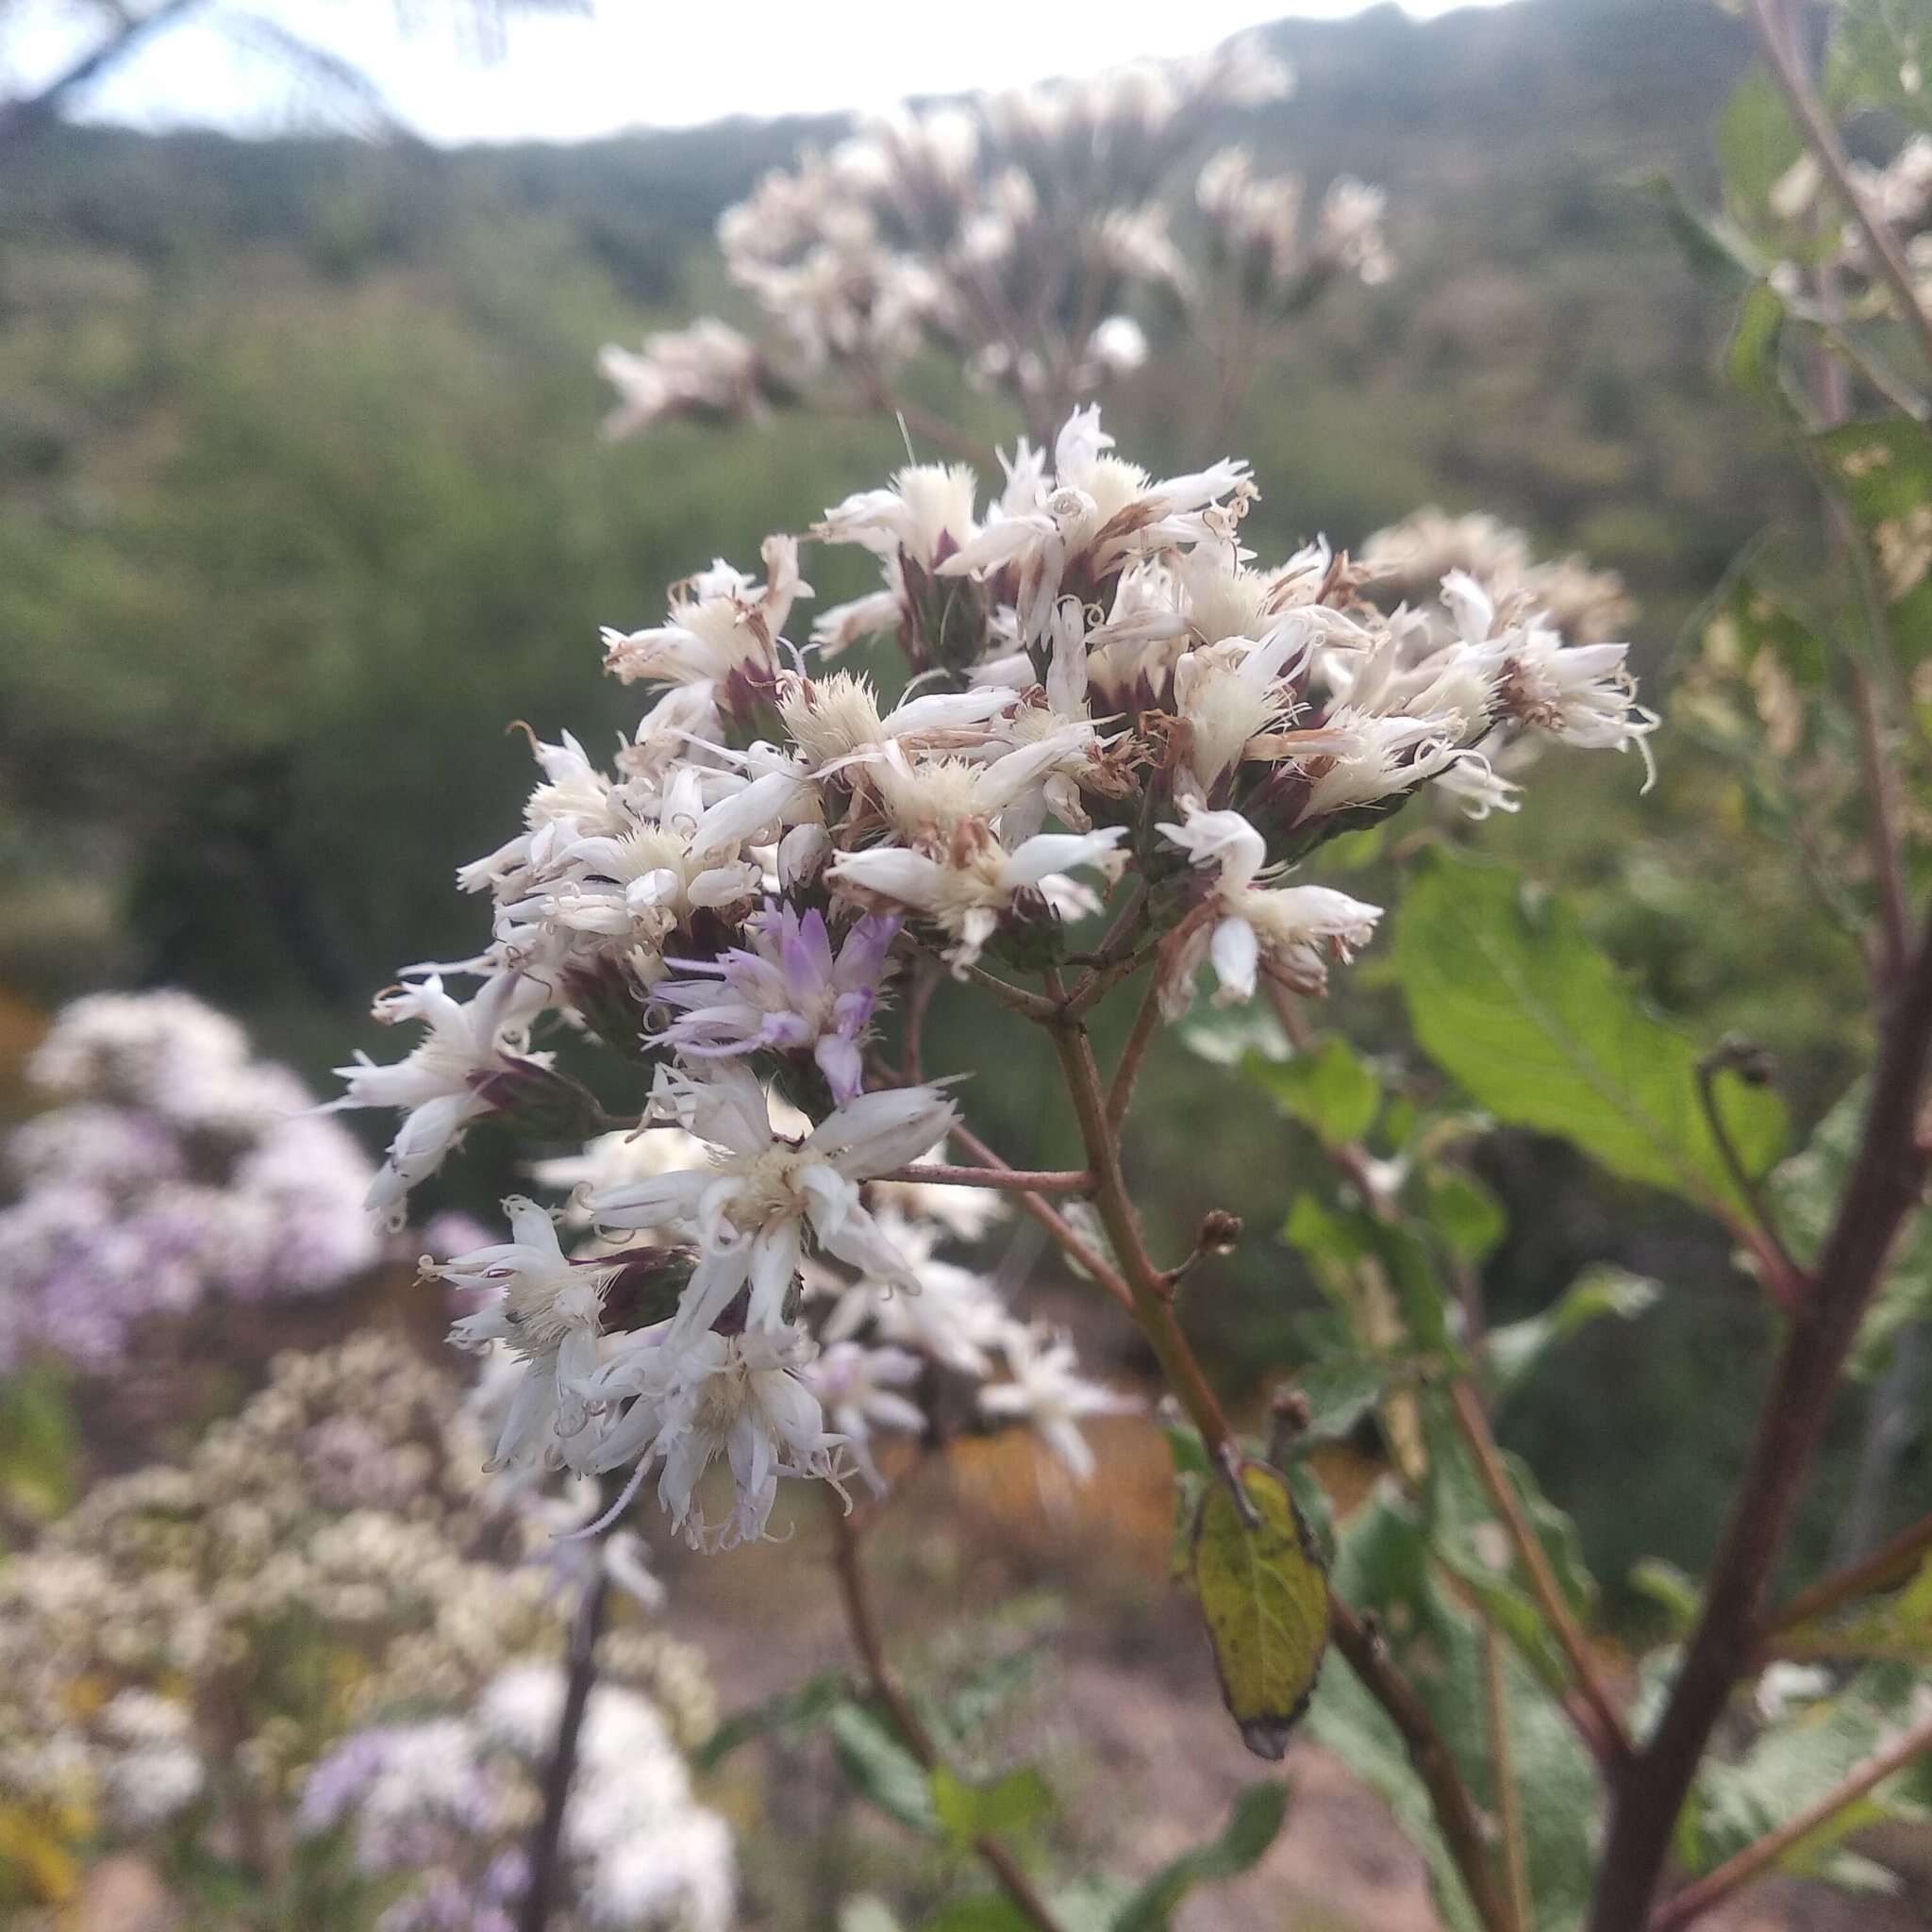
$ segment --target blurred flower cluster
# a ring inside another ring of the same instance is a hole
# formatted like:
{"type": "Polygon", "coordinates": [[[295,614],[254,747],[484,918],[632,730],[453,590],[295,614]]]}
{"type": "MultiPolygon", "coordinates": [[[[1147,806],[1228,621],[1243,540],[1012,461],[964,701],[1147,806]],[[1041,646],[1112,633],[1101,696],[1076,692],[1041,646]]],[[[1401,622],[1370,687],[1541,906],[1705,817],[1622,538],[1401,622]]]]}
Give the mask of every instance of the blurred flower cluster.
{"type": "Polygon", "coordinates": [[[986,1284],[939,1252],[962,1227],[949,1189],[905,1189],[958,1123],[955,1094],[920,1077],[912,1021],[890,1067],[874,1036],[895,983],[916,1003],[946,971],[1023,1007],[1043,1003],[996,976],[1072,963],[1068,928],[1116,903],[1111,934],[1080,958],[1100,974],[1152,958],[1161,1011],[1178,1017],[1208,965],[1223,1001],[1248,1000],[1265,981],[1309,995],[1374,933],[1381,909],[1290,873],[1330,836],[1377,820],[1431,782],[1479,812],[1515,800],[1494,757],[1523,739],[1640,750],[1656,720],[1636,703],[1621,642],[1567,642],[1522,570],[1494,595],[1466,571],[1446,574],[1436,608],[1381,610],[1363,594],[1365,571],[1318,543],[1265,567],[1240,541],[1257,484],[1240,460],[1162,479],[1118,457],[1093,408],[1071,416],[1050,453],[1020,441],[990,500],[971,468],[914,465],[826,510],[809,537],[873,554],[879,589],[820,616],[803,648],[785,635],[806,585],[795,536],[768,539],[761,581],[720,562],[676,589],[663,624],[605,637],[608,670],[654,696],[608,770],[571,738],[535,747],[541,773],[519,834],[458,875],[493,903],[490,947],[383,997],[378,1016],[425,1024],[424,1042],[396,1065],[346,1067],[347,1105],[399,1106],[405,1116],[373,1198],[393,1210],[481,1112],[554,1136],[578,1086],[530,1042],[542,1019],[592,1033],[631,1079],[636,1133],[600,1135],[585,1157],[542,1168],[592,1233],[569,1254],[549,1210],[512,1199],[509,1239],[426,1266],[477,1299],[455,1336],[522,1366],[496,1429],[496,1465],[631,1475],[612,1519],[647,1478],[692,1541],[724,1544],[765,1532],[781,1477],[876,1478],[875,1432],[921,1429],[946,1375],[975,1380],[983,1418],[1031,1423],[1076,1473],[1091,1461],[1077,1424],[1121,1400],[1080,1377],[1065,1341],[1013,1319],[986,1284]],[[896,643],[905,679],[895,695],[828,661],[866,636],[896,643]],[[736,1491],[727,1514],[707,1515],[698,1479],[722,1458],[736,1491]],[[467,1002],[442,985],[456,972],[481,980],[467,1002]]]}
{"type": "MultiPolygon", "coordinates": [[[[457,1713],[368,1727],[345,1739],[317,1764],[306,1782],[296,1817],[296,1831],[306,1839],[343,1833],[361,1874],[404,1882],[381,1918],[382,1932],[513,1932],[527,1880],[525,1840],[541,1814],[541,1779],[556,1737],[564,1687],[561,1670],[525,1662],[503,1671],[457,1713]]],[[[721,1817],[696,1804],[677,1739],[658,1704],[634,1690],[605,1682],[591,1692],[566,1818],[566,1910],[551,1915],[552,1927],[719,1932],[731,1923],[735,1890],[731,1834],[721,1817]]]]}
{"type": "Polygon", "coordinates": [[[620,398],[607,429],[624,435],[674,416],[759,416],[831,371],[850,378],[862,404],[887,401],[891,375],[928,343],[957,360],[974,384],[1015,394],[1036,424],[1109,379],[1133,375],[1151,353],[1147,328],[1183,317],[1215,324],[1232,296],[1241,307],[1276,316],[1297,309],[1338,275],[1379,282],[1391,273],[1379,191],[1339,177],[1312,208],[1298,178],[1259,174],[1246,150],[1226,146],[1201,165],[1191,208],[1175,206],[1174,185],[1213,130],[1290,91],[1290,73],[1252,37],[1189,62],[1130,65],[1094,77],[987,96],[970,106],[900,110],[789,170],[773,172],[719,220],[719,239],[729,277],[755,299],[775,333],[762,345],[715,317],[646,338],[641,354],[607,347],[601,364],[620,398]]]}
{"type": "MultiPolygon", "coordinates": [[[[292,1857],[293,1807],[314,1761],[348,1731],[475,1710],[488,1689],[526,1666],[554,1675],[578,1588],[550,1562],[555,1511],[483,1474],[481,1440],[454,1381],[373,1331],[325,1353],[278,1357],[269,1385],[232,1420],[211,1428],[184,1466],[155,1466],[103,1484],[0,1570],[0,1799],[13,1832],[96,1849],[177,1834],[185,1844],[222,1847],[267,1883],[292,1857]]],[[[597,1659],[612,1693],[649,1713],[630,1727],[684,1745],[709,1731],[715,1713],[697,1655],[634,1620],[607,1631],[597,1659]]],[[[339,1807],[360,1801],[338,1773],[339,1807]]],[[[303,1829],[320,1828],[313,1797],[302,1812],[303,1829]]],[[[658,1781],[668,1807],[675,1779],[668,1770],[658,1781]]],[[[486,1837],[502,1826],[494,1812],[476,1826],[486,1837]]]]}
{"type": "Polygon", "coordinates": [[[64,1008],[26,1068],[29,1082],[53,1103],[7,1140],[3,1161],[19,1198],[0,1211],[0,1369],[49,1355],[98,1373],[122,1361],[147,1316],[187,1314],[206,1303],[313,1294],[333,1288],[378,1259],[379,1244],[361,1208],[372,1170],[354,1140],[333,1123],[315,1117],[313,1097],[287,1068],[256,1059],[239,1024],[181,991],[88,995],[64,1008]]]}

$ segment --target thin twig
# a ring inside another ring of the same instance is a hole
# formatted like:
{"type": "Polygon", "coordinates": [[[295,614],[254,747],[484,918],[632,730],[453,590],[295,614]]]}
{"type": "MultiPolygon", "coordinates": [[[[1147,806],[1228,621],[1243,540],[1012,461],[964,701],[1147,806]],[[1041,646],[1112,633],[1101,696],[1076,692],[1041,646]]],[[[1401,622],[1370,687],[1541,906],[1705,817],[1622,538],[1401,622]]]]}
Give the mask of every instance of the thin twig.
{"type": "Polygon", "coordinates": [[[1674,1893],[1651,1916],[1648,1932],[1677,1932],[1766,1871],[1877,1786],[1932,1749],[1932,1716],[1899,1736],[1823,1797],[1693,1883],[1674,1893]]]}
{"type": "Polygon", "coordinates": [[[1093,1191],[1093,1176],[1085,1170],[1021,1170],[1004,1166],[958,1166],[941,1163],[920,1162],[901,1167],[874,1177],[886,1181],[917,1182],[970,1187],[1008,1191],[1087,1194],[1093,1191]]]}
{"type": "Polygon", "coordinates": [[[530,1845],[528,1884],[519,1910],[518,1932],[547,1932],[552,1914],[562,1902],[558,1896],[562,1863],[561,1849],[566,1809],[576,1768],[582,1728],[596,1674],[595,1652],[608,1596],[608,1579],[601,1560],[587,1587],[573,1623],[566,1685],[555,1742],[543,1779],[541,1814],[530,1845]]]}
{"type": "MultiPolygon", "coordinates": [[[[1171,1281],[1150,1257],[1121,1165],[1117,1137],[1107,1118],[1106,1098],[1089,1036],[1077,1023],[1063,1018],[1050,1027],[1096,1185],[1095,1207],[1122,1265],[1138,1324],[1158,1357],[1170,1388],[1201,1435],[1209,1458],[1218,1467],[1239,1469],[1241,1445],[1174,1314],[1171,1281]]],[[[1473,1798],[1426,1708],[1388,1656],[1384,1646],[1339,1598],[1331,1598],[1331,1637],[1338,1650],[1397,1728],[1431,1799],[1434,1818],[1481,1924],[1491,1932],[1508,1932],[1512,1923],[1498,1885],[1473,1798]]],[[[1236,1481],[1231,1486],[1239,1502],[1245,1494],[1236,1481]]]]}
{"type": "Polygon", "coordinates": [[[1578,1626],[1505,1466],[1475,1391],[1466,1377],[1456,1377],[1448,1385],[1451,1413],[1486,1491],[1502,1520],[1538,1603],[1575,1676],[1577,1687],[1593,1716],[1608,1753],[1608,1765],[1613,1774],[1629,1763],[1635,1754],[1624,1723],[1582,1630],[1578,1626]]]}
{"type": "Polygon", "coordinates": [[[1830,179],[1835,192],[1857,222],[1874,258],[1900,306],[1902,319],[1914,331],[1928,360],[1932,362],[1932,318],[1921,305],[1912,275],[1890,228],[1875,213],[1852,175],[1848,158],[1809,78],[1781,28],[1772,0],[1748,0],[1748,11],[1762,54],[1813,155],[1830,179]]]}
{"type": "Polygon", "coordinates": [[[1734,1063],[1735,1056],[1723,1048],[1700,1058],[1694,1074],[1701,1109],[1724,1167],[1749,1213],[1748,1220],[1728,1222],[1752,1251],[1767,1291],[1788,1312],[1795,1307],[1805,1289],[1806,1275],[1784,1243],[1759,1181],[1747,1171],[1718,1104],[1715,1084],[1717,1072],[1734,1063]]]}
{"type": "MultiPolygon", "coordinates": [[[[906,1747],[928,1773],[940,1768],[944,1759],[924,1722],[898,1684],[887,1657],[883,1637],[863,1564],[859,1530],[838,1499],[826,1491],[827,1513],[834,1540],[834,1568],[849,1633],[872,1690],[906,1747]]],[[[1041,1932],[1062,1932],[1058,1920],[1008,1847],[992,1834],[980,1834],[972,1846],[1023,1918],[1041,1932]]]]}
{"type": "MultiPolygon", "coordinates": [[[[1121,1274],[1041,1195],[1027,1191],[1020,1195],[1020,1206],[1041,1224],[1065,1255],[1126,1309],[1133,1310],[1133,1293],[1121,1274]]],[[[955,1124],[948,1136],[988,1168],[1002,1169],[1006,1164],[989,1144],[962,1125],[955,1124]]]]}
{"type": "Polygon", "coordinates": [[[1765,1621],[1761,1631],[1768,1646],[1774,1652],[1775,1639],[1855,1600],[1894,1588],[1908,1580],[1932,1550],[1932,1514],[1927,1514],[1865,1557],[1800,1591],[1765,1621]]]}
{"type": "Polygon", "coordinates": [[[1503,1839],[1504,1865],[1512,1922],[1518,1932],[1531,1932],[1533,1921],[1521,1807],[1514,1775],[1502,1639],[1492,1625],[1485,1623],[1481,1637],[1486,1701],[1497,1809],[1503,1839]]]}
{"type": "Polygon", "coordinates": [[[1150,979],[1115,1070],[1107,1098],[1106,1114],[1108,1125],[1117,1132],[1131,1108],[1134,1089],[1143,1058],[1157,1032],[1160,1018],[1158,973],[1150,979]]]}

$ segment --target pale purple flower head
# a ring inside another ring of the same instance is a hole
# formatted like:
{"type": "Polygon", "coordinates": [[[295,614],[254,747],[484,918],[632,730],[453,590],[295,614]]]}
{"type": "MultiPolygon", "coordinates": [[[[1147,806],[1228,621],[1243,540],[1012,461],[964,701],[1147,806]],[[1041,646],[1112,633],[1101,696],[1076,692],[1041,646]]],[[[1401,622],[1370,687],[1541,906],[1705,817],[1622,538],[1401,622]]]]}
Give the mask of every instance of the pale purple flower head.
{"type": "Polygon", "coordinates": [[[698,1058],[742,1055],[761,1049],[812,1053],[839,1106],[858,1095],[862,1086],[861,1040],[873,1015],[899,920],[890,915],[868,914],[853,923],[836,955],[823,912],[772,904],[747,921],[752,947],[728,949],[713,961],[673,960],[667,963],[694,977],[664,981],[653,990],[653,999],[679,1010],[659,1038],[682,1056],[698,1058]]]}

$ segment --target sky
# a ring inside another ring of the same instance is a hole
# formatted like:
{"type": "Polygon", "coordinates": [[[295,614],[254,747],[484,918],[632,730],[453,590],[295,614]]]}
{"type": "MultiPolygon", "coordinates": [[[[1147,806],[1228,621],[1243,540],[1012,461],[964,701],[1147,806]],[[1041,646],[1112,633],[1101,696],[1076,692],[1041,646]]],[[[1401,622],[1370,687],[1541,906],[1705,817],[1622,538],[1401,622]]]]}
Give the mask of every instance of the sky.
{"type": "MultiPolygon", "coordinates": [[[[970,7],[908,0],[601,0],[590,17],[534,17],[510,21],[505,58],[479,62],[445,25],[401,32],[398,14],[435,21],[438,8],[423,0],[256,0],[246,12],[282,21],[351,60],[373,78],[394,116],[431,142],[588,139],[642,125],[683,126],[729,115],[877,108],[909,93],[963,92],[1095,70],[1131,57],[1181,55],[1208,47],[1242,28],[1285,16],[1336,17],[1360,10],[1361,0],[974,0],[970,7]]],[[[151,126],[208,124],[243,132],[270,131],[290,119],[286,72],[211,23],[244,11],[210,0],[206,18],[167,28],[87,97],[85,113],[151,126]]],[[[42,83],[92,42],[81,0],[13,0],[0,42],[0,92],[42,83]]],[[[1409,12],[1426,18],[1470,0],[1405,0],[1409,12]]]]}

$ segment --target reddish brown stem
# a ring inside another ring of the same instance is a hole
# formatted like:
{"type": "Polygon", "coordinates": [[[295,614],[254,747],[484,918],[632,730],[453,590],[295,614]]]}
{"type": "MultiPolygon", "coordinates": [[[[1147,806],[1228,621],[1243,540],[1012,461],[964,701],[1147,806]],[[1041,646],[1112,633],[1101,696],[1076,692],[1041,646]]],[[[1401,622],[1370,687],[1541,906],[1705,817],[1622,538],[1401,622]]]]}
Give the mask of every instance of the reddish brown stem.
{"type": "Polygon", "coordinates": [[[1594,1721],[1591,1734],[1613,1776],[1635,1756],[1622,1717],[1586,1638],[1572,1614],[1564,1594],[1507,1471],[1475,1391],[1466,1377],[1456,1377],[1448,1388],[1452,1414],[1484,1487],[1502,1520],[1541,1609],[1574,1672],[1577,1688],[1594,1721]]]}
{"type": "Polygon", "coordinates": [[[1858,1148],[1805,1298],[1790,1322],[1771,1376],[1749,1457],[1712,1569],[1703,1609],[1656,1733],[1616,1790],[1589,1932],[1637,1932],[1645,1924],[1679,1813],[1733,1687],[1754,1659],[1762,1596],[1790,1528],[1849,1352],[1906,1217],[1918,1205],[1928,1164],[1918,1141],[1918,1116],[1932,1048],[1932,931],[1922,940],[1887,1018],[1858,1148]]]}
{"type": "Polygon", "coordinates": [[[1141,1066],[1157,1032],[1160,1019],[1158,973],[1149,981],[1114,1073],[1107,1098],[1107,1120],[1117,1132],[1131,1108],[1133,1093],[1141,1066]]]}
{"type": "Polygon", "coordinates": [[[1671,1896],[1650,1918],[1649,1932],[1677,1932],[1776,1864],[1780,1859],[1889,1777],[1932,1749],[1932,1718],[1926,1719],[1901,1735],[1818,1801],[1702,1877],[1671,1896]]]}
{"type": "Polygon", "coordinates": [[[1093,1187],[1093,1175],[1083,1170],[1039,1171],[1015,1169],[1005,1166],[963,1166],[921,1162],[902,1167],[876,1177],[883,1180],[963,1186],[1008,1191],[1028,1191],[1038,1193],[1090,1193],[1093,1187]]]}
{"type": "Polygon", "coordinates": [[[608,1580],[601,1561],[580,1603],[573,1624],[564,1696],[558,1730],[543,1778],[541,1811],[529,1853],[529,1878],[518,1916],[519,1932],[547,1932],[553,1914],[564,1901],[559,1897],[563,1860],[563,1826],[577,1763],[582,1729],[596,1674],[595,1653],[608,1599],[608,1580]]]}
{"type": "Polygon", "coordinates": [[[1823,1579],[1792,1597],[1762,1627],[1771,1651],[1775,1652],[1775,1639],[1845,1604],[1906,1583],[1932,1550],[1932,1514],[1928,1514],[1857,1562],[1823,1579]]]}
{"type": "MultiPolygon", "coordinates": [[[[1085,1028],[1064,1018],[1050,1026],[1096,1187],[1094,1205],[1121,1262],[1138,1324],[1160,1364],[1170,1388],[1199,1432],[1212,1462],[1223,1468],[1238,1468],[1241,1445],[1174,1314],[1171,1278],[1152,1261],[1126,1184],[1096,1061],[1085,1028]]],[[[1426,1708],[1387,1655],[1383,1645],[1339,1599],[1331,1599],[1331,1636],[1336,1647],[1396,1727],[1432,1802],[1435,1820],[1478,1917],[1489,1932],[1510,1932],[1511,1922],[1472,1797],[1426,1708]]]]}
{"type": "MultiPolygon", "coordinates": [[[[891,1672],[863,1563],[858,1528],[835,1497],[827,1493],[828,1514],[834,1541],[834,1567],[848,1630],[873,1692],[906,1746],[929,1774],[944,1761],[929,1731],[891,1672]]],[[[974,1839],[973,1848],[1026,1923],[1043,1932],[1062,1932],[1058,1920],[1008,1847],[991,1833],[974,1839]]]]}

